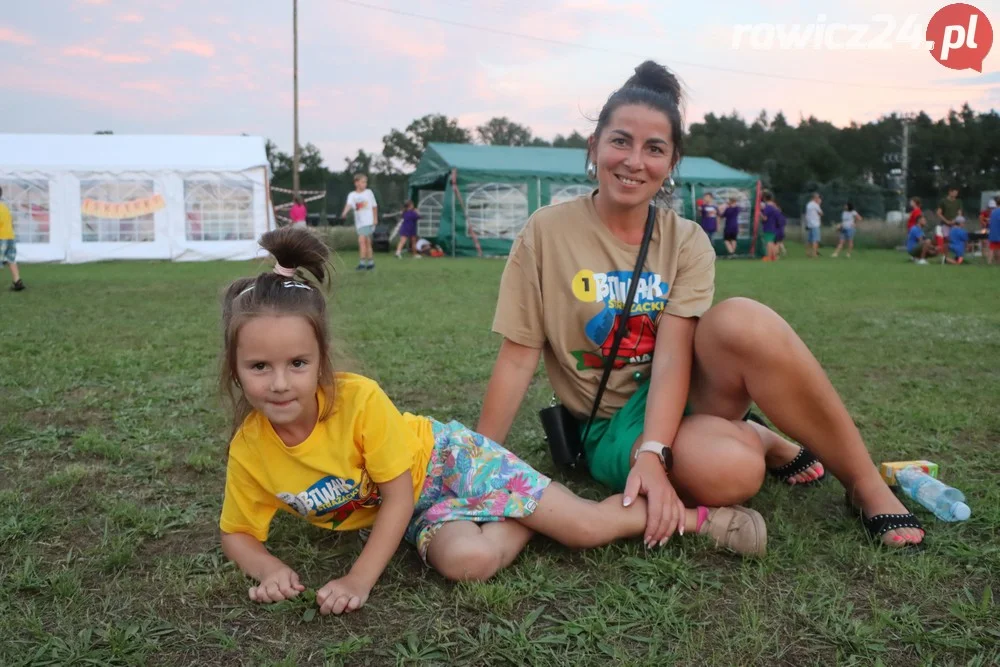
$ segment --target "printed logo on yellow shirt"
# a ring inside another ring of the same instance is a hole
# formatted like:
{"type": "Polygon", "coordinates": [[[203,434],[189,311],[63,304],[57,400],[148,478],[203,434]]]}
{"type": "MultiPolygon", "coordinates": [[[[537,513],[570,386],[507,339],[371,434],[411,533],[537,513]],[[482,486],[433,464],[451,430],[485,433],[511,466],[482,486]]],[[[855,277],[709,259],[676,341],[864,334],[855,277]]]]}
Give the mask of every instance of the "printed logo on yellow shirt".
{"type": "Polygon", "coordinates": [[[599,273],[584,269],[578,272],[571,285],[574,296],[581,301],[604,303],[604,309],[590,320],[585,327],[586,336],[598,346],[597,351],[579,350],[571,352],[577,361],[577,370],[603,368],[606,356],[610,353],[617,330],[621,327],[627,327],[612,367],[618,370],[628,364],[642,364],[651,361],[655,345],[656,328],[655,323],[657,317],[666,308],[669,286],[658,273],[644,272],[640,274],[630,313],[626,316],[622,313],[631,281],[632,271],[618,271],[599,273]]]}
{"type": "Polygon", "coordinates": [[[324,477],[304,491],[296,493],[282,492],[276,494],[278,498],[304,517],[314,516],[337,525],[349,517],[352,512],[358,509],[377,507],[382,504],[377,485],[371,481],[366,472],[362,471],[361,481],[330,476],[324,477]]]}

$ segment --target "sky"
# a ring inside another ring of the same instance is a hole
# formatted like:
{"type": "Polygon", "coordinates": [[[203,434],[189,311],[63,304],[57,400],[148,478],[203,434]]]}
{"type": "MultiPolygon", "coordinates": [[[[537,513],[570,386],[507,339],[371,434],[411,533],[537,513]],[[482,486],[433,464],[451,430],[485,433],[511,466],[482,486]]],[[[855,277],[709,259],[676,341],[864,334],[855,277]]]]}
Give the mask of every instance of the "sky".
{"type": "MultiPolygon", "coordinates": [[[[782,111],[793,124],[811,115],[838,125],[874,120],[885,114],[925,111],[937,118],[967,102],[979,112],[1000,108],[1000,43],[983,60],[982,72],[951,70],[936,62],[922,44],[927,21],[945,3],[920,0],[842,0],[838,3],[807,0],[710,0],[680,3],[661,0],[298,0],[300,143],[318,145],[329,168],[339,171],[358,148],[380,153],[384,134],[428,113],[444,113],[471,129],[494,116],[506,116],[547,139],[576,130],[587,136],[603,102],[648,57],[677,72],[685,87],[687,123],[700,121],[706,113],[738,113],[748,119],[782,111]],[[866,27],[839,32],[829,46],[847,46],[848,37],[869,48],[781,48],[776,34],[829,28],[835,22],[866,27]]],[[[288,153],[292,147],[292,0],[37,0],[6,3],[0,22],[0,132],[155,134],[251,134],[270,138],[288,153]]],[[[996,31],[1000,31],[1000,0],[975,0],[996,31]]]]}

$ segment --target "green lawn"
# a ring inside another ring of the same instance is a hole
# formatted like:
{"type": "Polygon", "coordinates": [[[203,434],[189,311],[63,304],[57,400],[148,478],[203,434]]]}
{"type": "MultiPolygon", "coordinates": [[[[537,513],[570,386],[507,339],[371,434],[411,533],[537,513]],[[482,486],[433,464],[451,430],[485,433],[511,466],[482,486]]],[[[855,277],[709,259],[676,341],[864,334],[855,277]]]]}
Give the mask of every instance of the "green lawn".
{"type": "MultiPolygon", "coordinates": [[[[573,553],[538,537],[512,567],[486,584],[452,585],[421,565],[412,548],[401,548],[362,612],[343,618],[315,616],[308,598],[264,608],[246,601],[247,581],[220,554],[216,524],[223,489],[226,417],[215,394],[219,291],[226,281],[256,269],[248,263],[125,263],[22,267],[28,292],[0,294],[0,665],[394,664],[398,663],[550,665],[995,664],[1000,658],[1000,539],[1000,267],[914,266],[896,252],[861,250],[850,260],[720,261],[718,298],[742,294],[759,299],[784,314],[821,360],[855,417],[877,461],[924,457],[940,462],[943,478],[967,492],[974,516],[965,524],[944,524],[921,512],[929,531],[924,553],[904,556],[872,548],[842,508],[843,489],[834,481],[816,489],[783,489],[769,482],[751,504],[769,520],[770,552],[762,562],[741,562],[689,539],[646,554],[639,542],[573,553]]],[[[352,255],[339,263],[332,308],[341,366],[376,377],[401,409],[474,423],[499,341],[489,332],[502,260],[380,260],[375,274],[354,274],[352,255]]],[[[269,544],[314,589],[346,569],[360,547],[356,537],[316,530],[281,515],[269,544]]],[[[507,444],[533,464],[552,473],[535,413],[549,398],[540,372],[507,444]]],[[[580,476],[563,481],[594,499],[604,492],[580,476]]]]}

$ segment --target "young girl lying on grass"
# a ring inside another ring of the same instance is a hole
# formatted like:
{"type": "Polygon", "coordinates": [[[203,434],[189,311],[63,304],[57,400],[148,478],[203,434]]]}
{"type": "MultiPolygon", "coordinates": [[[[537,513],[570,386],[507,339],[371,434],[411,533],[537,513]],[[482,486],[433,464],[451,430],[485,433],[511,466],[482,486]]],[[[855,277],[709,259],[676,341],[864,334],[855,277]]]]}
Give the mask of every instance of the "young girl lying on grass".
{"type": "MultiPolygon", "coordinates": [[[[332,369],[324,285],[328,278],[328,248],[307,230],[288,227],[265,234],[260,243],[277,260],[273,271],[234,281],[225,291],[223,307],[224,344],[221,383],[234,404],[234,431],[228,454],[226,488],[220,523],[223,551],[258,584],[249,589],[250,600],[266,603],[295,597],[305,589],[296,572],[263,547],[276,510],[291,512],[318,526],[336,530],[373,529],[350,572],[327,582],[316,594],[321,613],[343,613],[360,608],[404,537],[416,546],[421,558],[450,580],[482,580],[511,563],[536,531],[572,548],[597,547],[621,538],[641,536],[646,528],[645,503],[641,497],[626,507],[620,494],[599,503],[579,498],[494,442],[456,422],[446,423],[398,411],[374,380],[332,369]]],[[[747,555],[762,555],[766,547],[766,528],[759,513],[742,507],[714,508],[686,509],[682,533],[705,534],[718,546],[747,555]]]]}

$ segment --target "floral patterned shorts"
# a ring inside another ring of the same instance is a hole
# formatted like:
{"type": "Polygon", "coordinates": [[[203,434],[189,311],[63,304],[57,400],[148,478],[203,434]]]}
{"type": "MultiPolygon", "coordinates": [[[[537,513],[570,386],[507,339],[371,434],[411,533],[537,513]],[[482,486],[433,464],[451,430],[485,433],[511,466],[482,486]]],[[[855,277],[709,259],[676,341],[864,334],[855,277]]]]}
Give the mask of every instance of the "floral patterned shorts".
{"type": "Polygon", "coordinates": [[[427,552],[431,539],[447,521],[471,521],[481,523],[528,516],[534,512],[543,493],[551,481],[505,448],[455,421],[445,424],[432,420],[435,442],[427,470],[427,475],[405,538],[416,545],[421,559],[427,562],[427,552]]]}

